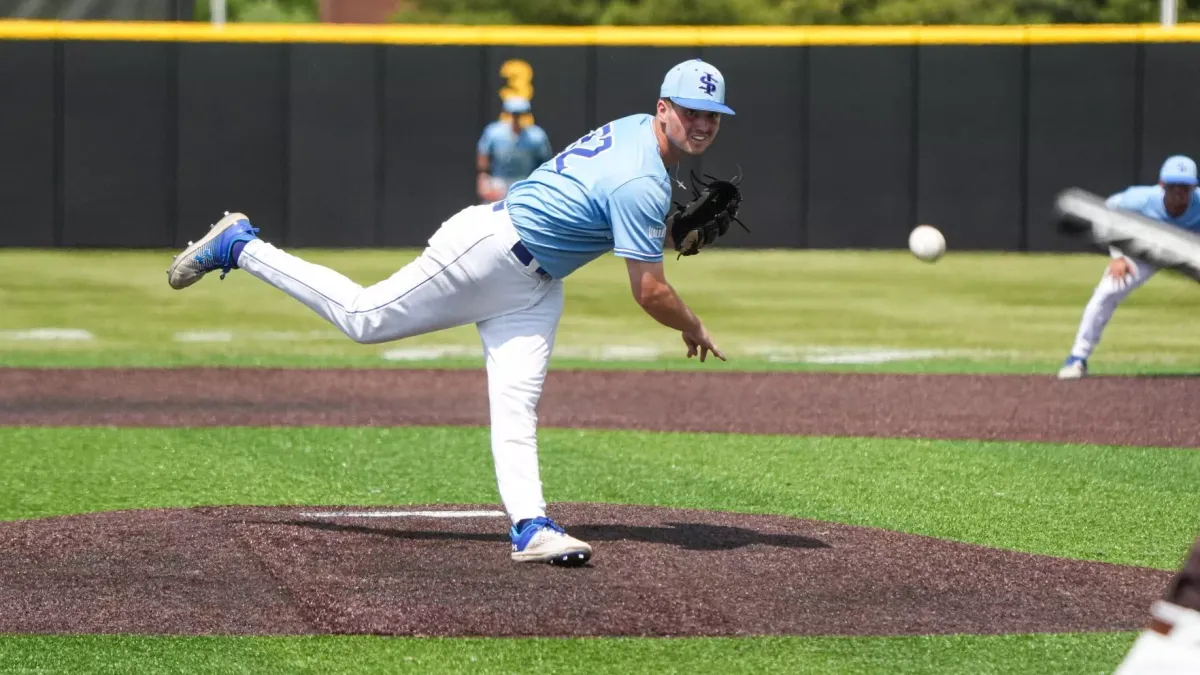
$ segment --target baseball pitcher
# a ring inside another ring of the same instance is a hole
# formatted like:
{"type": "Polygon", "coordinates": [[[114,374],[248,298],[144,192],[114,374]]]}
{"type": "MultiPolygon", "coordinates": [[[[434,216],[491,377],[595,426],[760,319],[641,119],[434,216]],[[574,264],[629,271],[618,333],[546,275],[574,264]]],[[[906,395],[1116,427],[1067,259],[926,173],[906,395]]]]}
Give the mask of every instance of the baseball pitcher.
{"type": "Polygon", "coordinates": [[[668,245],[681,255],[694,255],[726,233],[737,214],[741,196],[735,182],[712,180],[690,203],[671,210],[671,186],[666,169],[688,156],[699,156],[715,141],[723,116],[735,113],[725,103],[725,81],[718,69],[698,59],[680,63],[664,76],[654,114],[635,114],[609,122],[579,139],[512,186],[505,200],[464,208],[442,224],[419,257],[385,280],[364,288],[334,270],[302,260],[257,237],[258,230],[243,213],[229,213],[177,256],[166,273],[171,288],[185,289],[213,270],[241,269],[301,302],[358,343],[381,343],[473,323],[481,336],[487,369],[492,451],[499,495],[511,520],[511,559],[572,565],[586,563],[593,554],[591,546],[569,535],[546,514],[537,456],[536,413],[563,305],[563,279],[585,264],[608,252],[624,259],[633,299],[653,319],[679,332],[689,357],[726,359],[703,323],[687,306],[664,276],[663,254],[668,245]]]}
{"type": "MultiPolygon", "coordinates": [[[[1154,250],[1135,239],[1129,242],[1138,250],[1145,251],[1147,255],[1132,255],[1123,250],[1124,244],[1110,246],[1111,261],[1084,310],[1074,343],[1057,376],[1061,379],[1078,379],[1087,376],[1088,360],[1100,341],[1103,331],[1121,302],[1158,272],[1163,266],[1154,263],[1154,250]]],[[[1200,230],[1200,192],[1197,188],[1197,165],[1190,157],[1177,155],[1168,158],[1161,166],[1158,185],[1132,186],[1109,197],[1106,202],[1107,208],[1129,211],[1154,220],[1191,231],[1200,230]]],[[[1129,238],[1116,237],[1115,241],[1129,238]]]]}

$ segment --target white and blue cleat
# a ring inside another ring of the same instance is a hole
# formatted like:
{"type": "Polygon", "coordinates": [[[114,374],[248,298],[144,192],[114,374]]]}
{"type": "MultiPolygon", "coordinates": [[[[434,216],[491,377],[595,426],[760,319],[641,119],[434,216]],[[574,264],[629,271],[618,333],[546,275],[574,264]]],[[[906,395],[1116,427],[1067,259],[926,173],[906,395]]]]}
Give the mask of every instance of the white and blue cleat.
{"type": "Polygon", "coordinates": [[[1057,374],[1057,378],[1061,380],[1075,380],[1083,378],[1087,375],[1087,359],[1075,356],[1069,356],[1064,363],[1057,374]]]}
{"type": "Polygon", "coordinates": [[[568,566],[580,566],[586,564],[592,556],[592,548],[586,543],[568,535],[563,528],[547,517],[539,517],[522,521],[510,529],[510,538],[512,542],[511,559],[518,562],[534,562],[568,566]]]}
{"type": "Polygon", "coordinates": [[[222,270],[221,279],[231,270],[237,268],[236,261],[232,259],[234,243],[240,242],[244,243],[257,238],[258,229],[251,226],[247,217],[243,214],[226,212],[225,216],[210,228],[203,238],[195,242],[189,242],[188,247],[175,258],[167,271],[169,285],[175,289],[185,288],[197,282],[207,273],[218,269],[222,270]]]}

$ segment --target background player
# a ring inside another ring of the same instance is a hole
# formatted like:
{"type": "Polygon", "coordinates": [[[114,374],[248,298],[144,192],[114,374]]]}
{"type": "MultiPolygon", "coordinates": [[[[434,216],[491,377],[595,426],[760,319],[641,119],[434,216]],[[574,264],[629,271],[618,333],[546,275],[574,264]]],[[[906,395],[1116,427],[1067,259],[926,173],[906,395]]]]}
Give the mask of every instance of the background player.
{"type": "Polygon", "coordinates": [[[671,187],[666,167],[703,153],[715,139],[723,114],[734,114],[725,104],[725,83],[720,71],[697,59],[672,68],[663,80],[654,115],[636,114],[612,121],[575,142],[511,189],[505,201],[467,207],[442,224],[419,257],[387,279],[365,288],[331,269],[302,260],[256,237],[258,230],[240,213],[227,214],[201,240],[181,251],[167,272],[171,287],[184,289],[210,271],[240,268],[297,299],[359,343],[381,343],[470,323],[478,328],[486,358],[492,450],[500,497],[513,524],[510,533],[513,560],[581,564],[592,556],[591,546],[570,536],[546,514],[537,456],[536,412],[563,304],[562,280],[583,265],[610,251],[625,259],[632,297],[653,319],[680,332],[689,356],[725,358],[704,326],[664,277],[663,250],[668,245],[664,220],[671,205],[671,187]]]}
{"type": "MultiPolygon", "coordinates": [[[[1068,356],[1058,373],[1058,379],[1079,379],[1087,375],[1087,361],[1100,341],[1102,333],[1120,302],[1154,275],[1159,269],[1145,261],[1126,256],[1116,249],[1111,249],[1112,260],[1084,310],[1074,343],[1068,356]]],[[[1197,165],[1191,158],[1179,154],[1168,158],[1161,166],[1158,185],[1133,186],[1108,198],[1107,203],[1109,208],[1130,210],[1160,221],[1192,230],[1200,229],[1200,193],[1197,189],[1197,165]]]]}
{"type": "Polygon", "coordinates": [[[503,103],[503,109],[510,119],[494,121],[486,126],[477,144],[477,194],[482,202],[490,202],[503,199],[513,184],[529,176],[534,169],[551,158],[552,151],[548,136],[541,127],[531,123],[523,124],[521,119],[532,112],[529,100],[518,97],[507,97],[503,103]]]}

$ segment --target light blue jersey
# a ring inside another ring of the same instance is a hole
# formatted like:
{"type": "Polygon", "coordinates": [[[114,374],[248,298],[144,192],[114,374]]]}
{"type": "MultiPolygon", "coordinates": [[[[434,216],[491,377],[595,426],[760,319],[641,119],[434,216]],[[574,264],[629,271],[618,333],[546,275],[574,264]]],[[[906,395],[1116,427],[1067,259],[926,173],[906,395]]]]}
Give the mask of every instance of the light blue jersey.
{"type": "Polygon", "coordinates": [[[663,259],[664,221],[671,203],[671,184],[652,128],[653,115],[637,114],[614,120],[573,143],[511,188],[505,201],[514,227],[528,249],[549,275],[560,280],[587,263],[610,251],[618,256],[646,262],[658,262],[663,259]]]}
{"type": "Polygon", "coordinates": [[[477,144],[477,154],[489,156],[489,174],[510,184],[526,177],[539,165],[548,160],[553,154],[547,134],[540,127],[533,125],[523,128],[518,136],[514,131],[510,122],[496,121],[486,126],[477,144]]]}
{"type": "Polygon", "coordinates": [[[1110,208],[1129,210],[1151,218],[1193,231],[1200,231],[1200,190],[1193,188],[1191,199],[1185,212],[1177,218],[1167,215],[1163,201],[1165,190],[1159,185],[1133,186],[1109,197],[1105,204],[1110,208]]]}

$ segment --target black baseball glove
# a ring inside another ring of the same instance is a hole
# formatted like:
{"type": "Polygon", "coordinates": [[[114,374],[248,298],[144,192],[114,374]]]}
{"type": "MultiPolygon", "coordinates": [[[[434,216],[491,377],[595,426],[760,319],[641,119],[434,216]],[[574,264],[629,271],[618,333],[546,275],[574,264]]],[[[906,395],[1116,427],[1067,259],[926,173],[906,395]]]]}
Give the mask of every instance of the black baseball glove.
{"type": "Polygon", "coordinates": [[[737,217],[741,199],[739,184],[741,180],[740,174],[731,180],[720,180],[705,173],[710,183],[701,182],[692,172],[694,198],[685,205],[674,203],[676,208],[668,214],[664,224],[670,231],[675,250],[682,256],[694,255],[727,233],[731,222],[736,221],[746,232],[750,231],[737,217]],[[697,189],[697,185],[703,186],[703,191],[697,189]]]}

